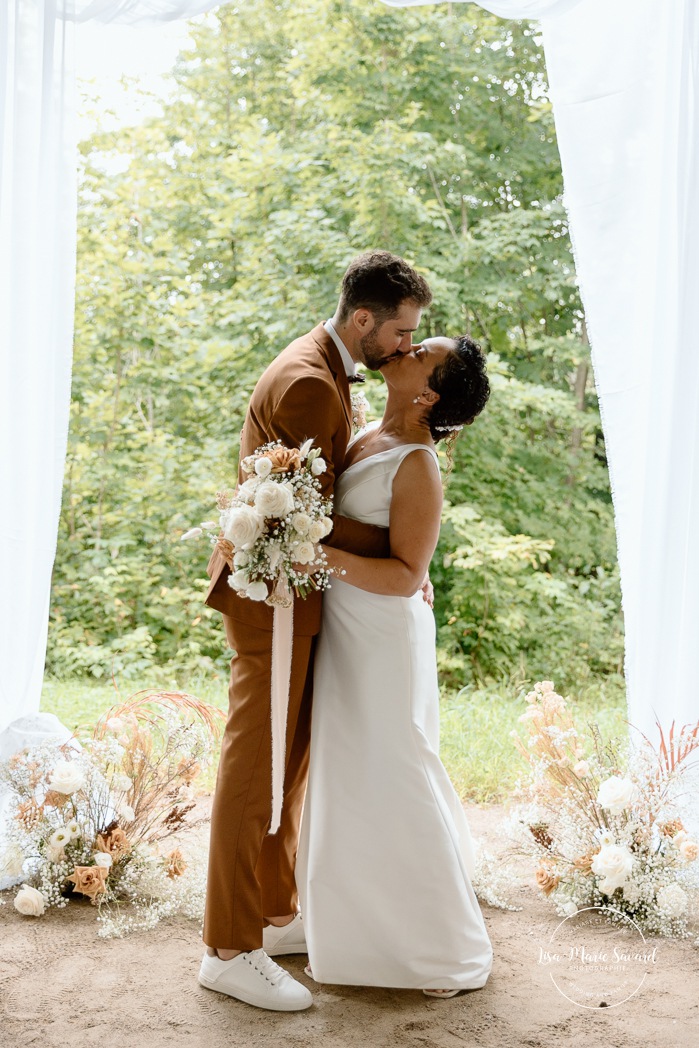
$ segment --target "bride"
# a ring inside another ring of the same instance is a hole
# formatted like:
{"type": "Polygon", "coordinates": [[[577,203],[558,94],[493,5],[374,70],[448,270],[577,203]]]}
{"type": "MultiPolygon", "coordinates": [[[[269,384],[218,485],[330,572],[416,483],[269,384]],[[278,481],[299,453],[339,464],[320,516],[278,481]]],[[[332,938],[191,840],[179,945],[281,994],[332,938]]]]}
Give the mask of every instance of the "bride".
{"type": "Polygon", "coordinates": [[[463,809],[438,755],[438,696],[434,617],[420,590],[437,543],[442,503],[442,486],[435,443],[469,425],[485,406],[490,391],[482,353],[469,337],[431,339],[381,368],[389,391],[384,418],[361,431],[349,447],[346,467],[335,486],[335,513],[390,528],[390,558],[373,559],[324,548],[336,578],[324,598],[322,626],[315,666],[310,770],[297,863],[297,877],[309,956],[309,974],[318,982],[423,989],[429,996],[449,996],[485,985],[492,963],[491,945],[470,879],[474,863],[473,846],[463,809]]]}

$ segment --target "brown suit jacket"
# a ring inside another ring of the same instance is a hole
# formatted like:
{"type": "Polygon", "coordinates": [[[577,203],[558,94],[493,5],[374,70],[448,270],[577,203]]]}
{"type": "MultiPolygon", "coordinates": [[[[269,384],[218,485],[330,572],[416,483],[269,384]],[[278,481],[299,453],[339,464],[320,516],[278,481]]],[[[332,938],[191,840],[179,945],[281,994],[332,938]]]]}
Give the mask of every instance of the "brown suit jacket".
{"type": "MultiPolygon", "coordinates": [[[[351,409],[349,385],[340,354],[323,325],[319,325],[285,348],[267,368],[255,386],[247,411],[240,444],[240,461],[266,442],[279,440],[289,447],[297,447],[310,437],[319,448],[329,468],[320,478],[324,496],[332,496],[336,477],[342,472],[351,432],[351,409]]],[[[214,549],[207,568],[211,583],[205,600],[206,604],[239,621],[264,630],[272,630],[273,609],[263,602],[255,602],[240,596],[227,585],[229,570],[222,555],[214,549]]],[[[388,536],[386,530],[334,515],[334,529],[326,541],[336,547],[371,556],[388,555],[388,536]]],[[[294,630],[301,635],[313,635],[320,629],[321,593],[313,592],[304,600],[294,599],[294,630]]],[[[241,483],[245,478],[239,468],[238,479],[241,483]]]]}

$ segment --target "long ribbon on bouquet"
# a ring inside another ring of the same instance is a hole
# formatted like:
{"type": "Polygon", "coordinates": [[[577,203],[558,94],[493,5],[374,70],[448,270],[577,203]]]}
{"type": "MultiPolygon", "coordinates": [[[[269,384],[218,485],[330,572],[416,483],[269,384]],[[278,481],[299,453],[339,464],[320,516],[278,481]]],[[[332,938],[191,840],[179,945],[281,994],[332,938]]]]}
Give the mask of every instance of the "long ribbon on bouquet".
{"type": "Polygon", "coordinates": [[[272,760],[272,813],[269,834],[275,834],[280,826],[283,801],[286,764],[286,738],[293,641],[293,602],[285,579],[280,579],[268,601],[274,606],[273,624],[271,679],[271,738],[272,760]]]}

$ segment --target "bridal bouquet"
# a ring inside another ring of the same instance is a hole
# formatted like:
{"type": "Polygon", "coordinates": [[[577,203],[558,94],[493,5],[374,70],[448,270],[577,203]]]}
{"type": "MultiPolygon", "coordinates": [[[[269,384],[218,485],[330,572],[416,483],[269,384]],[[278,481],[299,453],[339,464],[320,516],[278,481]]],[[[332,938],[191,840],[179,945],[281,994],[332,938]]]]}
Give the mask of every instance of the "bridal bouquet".
{"type": "Polygon", "coordinates": [[[215,749],[213,744],[223,712],[182,693],[144,693],[109,711],[90,736],[58,746],[46,744],[23,751],[0,764],[0,780],[10,788],[5,854],[0,856],[0,874],[24,880],[13,902],[22,915],[40,917],[49,907],[64,908],[73,897],[82,896],[99,908],[100,936],[110,936],[153,925],[174,911],[197,917],[203,914],[204,874],[195,862],[190,864],[180,848],[164,843],[185,826],[195,805],[194,783],[215,749]],[[132,903],[128,915],[120,913],[119,902],[132,903]]]}
{"type": "Polygon", "coordinates": [[[660,745],[656,750],[644,736],[644,747],[622,754],[614,744],[603,741],[596,724],[586,734],[577,727],[565,699],[556,693],[552,682],[538,682],[526,697],[526,709],[519,719],[526,725],[527,739],[513,732],[517,747],[529,762],[530,778],[518,792],[523,799],[511,818],[509,830],[536,864],[536,882],[563,917],[587,906],[602,906],[631,918],[645,931],[654,934],[685,936],[699,885],[699,844],[686,830],[681,819],[681,802],[686,789],[687,759],[699,746],[699,723],[675,733],[674,728],[667,739],[660,729],[660,745]]]}
{"type": "MultiPolygon", "coordinates": [[[[222,492],[217,495],[221,531],[216,541],[231,569],[228,584],[242,596],[257,601],[285,605],[291,603],[290,590],[305,597],[311,589],[325,589],[329,581],[329,573],[323,566],[326,558],[315,547],[332,529],[331,500],[323,498],[319,478],[328,467],[317,449],[309,439],[299,448],[289,449],[279,441],[265,444],[241,461],[241,467],[247,478],[232,495],[222,492]],[[303,569],[313,564],[313,572],[303,569]]],[[[210,525],[189,529],[182,539],[198,535],[210,525]]]]}

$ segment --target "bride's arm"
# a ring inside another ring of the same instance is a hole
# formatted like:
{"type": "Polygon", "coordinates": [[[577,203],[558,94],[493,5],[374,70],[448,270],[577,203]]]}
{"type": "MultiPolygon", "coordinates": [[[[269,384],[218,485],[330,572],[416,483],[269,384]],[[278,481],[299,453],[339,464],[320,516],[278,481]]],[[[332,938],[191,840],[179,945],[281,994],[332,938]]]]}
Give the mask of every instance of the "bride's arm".
{"type": "Polygon", "coordinates": [[[383,595],[412,596],[420,589],[438,540],[442,505],[442,488],[441,479],[432,456],[416,449],[403,460],[394,479],[390,515],[390,556],[385,558],[366,558],[324,546],[329,566],[344,581],[358,588],[383,595]]]}

